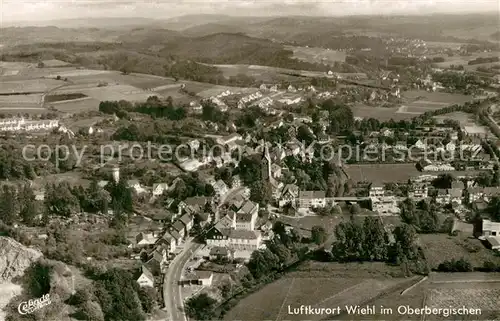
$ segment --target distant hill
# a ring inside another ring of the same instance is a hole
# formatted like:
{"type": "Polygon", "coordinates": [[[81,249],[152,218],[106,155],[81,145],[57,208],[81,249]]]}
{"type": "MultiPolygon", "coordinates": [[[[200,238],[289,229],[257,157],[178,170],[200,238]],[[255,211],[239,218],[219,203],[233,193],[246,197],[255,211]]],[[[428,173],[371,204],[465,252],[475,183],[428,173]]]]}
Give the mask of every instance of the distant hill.
{"type": "Polygon", "coordinates": [[[158,20],[138,17],[126,17],[116,18],[112,17],[104,18],[96,18],[88,17],[90,18],[72,19],[63,19],[43,21],[23,21],[9,24],[5,23],[3,25],[7,27],[15,26],[24,27],[32,26],[33,27],[42,27],[53,26],[61,28],[87,28],[110,29],[114,29],[133,28],[143,26],[154,25],[158,20]]]}
{"type": "Polygon", "coordinates": [[[247,33],[249,30],[243,26],[230,25],[230,21],[228,24],[218,23],[209,23],[201,25],[198,25],[182,30],[182,34],[192,37],[198,37],[207,36],[212,34],[225,33],[229,32],[234,33],[247,33]]]}
{"type": "Polygon", "coordinates": [[[137,28],[122,34],[116,38],[116,41],[126,43],[134,43],[149,46],[165,44],[165,43],[179,41],[186,38],[181,32],[166,29],[154,28],[137,28]]]}
{"type": "Polygon", "coordinates": [[[45,27],[12,27],[0,29],[0,43],[7,45],[29,44],[34,43],[61,42],[67,41],[82,42],[111,42],[116,41],[117,37],[121,32],[106,29],[88,28],[61,28],[53,26],[49,26],[45,27]]]}
{"type": "Polygon", "coordinates": [[[161,21],[157,21],[156,25],[167,29],[179,31],[198,26],[215,23],[220,23],[224,24],[225,21],[235,20],[235,18],[230,16],[225,15],[207,14],[201,14],[197,15],[187,15],[171,18],[161,21]]]}
{"type": "Polygon", "coordinates": [[[223,63],[240,63],[252,56],[264,52],[275,52],[281,50],[282,46],[274,43],[266,39],[253,38],[241,33],[218,33],[206,36],[193,38],[188,38],[182,41],[175,43],[169,43],[164,51],[175,55],[193,58],[204,62],[223,63]]]}

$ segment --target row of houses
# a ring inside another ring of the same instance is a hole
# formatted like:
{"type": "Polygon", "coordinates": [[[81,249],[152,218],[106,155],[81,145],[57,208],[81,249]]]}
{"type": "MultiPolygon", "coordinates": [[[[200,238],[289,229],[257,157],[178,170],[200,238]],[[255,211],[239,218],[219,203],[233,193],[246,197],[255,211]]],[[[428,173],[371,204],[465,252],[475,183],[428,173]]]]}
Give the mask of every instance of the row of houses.
{"type": "Polygon", "coordinates": [[[0,121],[0,131],[26,131],[45,130],[49,130],[60,127],[59,120],[26,120],[23,118],[19,119],[11,120],[6,120],[0,121]]]}
{"type": "MultiPolygon", "coordinates": [[[[477,202],[488,202],[495,196],[500,196],[500,187],[482,187],[472,186],[466,187],[462,181],[454,181],[449,189],[437,189],[435,196],[436,203],[444,205],[452,203],[459,204],[467,203],[468,204],[473,204],[477,202]]],[[[413,181],[410,185],[408,191],[408,197],[409,197],[417,201],[430,197],[429,192],[429,186],[430,181],[413,181]]],[[[436,176],[431,176],[431,179],[436,178],[436,176]]],[[[470,183],[474,184],[471,180],[470,183]]]]}

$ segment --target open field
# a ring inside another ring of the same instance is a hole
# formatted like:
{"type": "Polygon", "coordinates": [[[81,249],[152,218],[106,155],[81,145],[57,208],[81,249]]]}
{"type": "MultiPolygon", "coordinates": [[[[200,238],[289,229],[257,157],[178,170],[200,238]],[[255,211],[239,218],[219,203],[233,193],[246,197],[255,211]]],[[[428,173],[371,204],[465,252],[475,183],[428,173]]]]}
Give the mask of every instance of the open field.
{"type": "MultiPolygon", "coordinates": [[[[245,298],[225,316],[225,320],[298,320],[304,320],[304,315],[289,314],[288,307],[298,308],[302,305],[310,305],[316,308],[331,308],[339,306],[342,310],[347,305],[353,305],[362,304],[386,290],[406,280],[404,279],[395,279],[329,278],[308,278],[300,277],[294,278],[292,274],[265,287],[261,290],[245,298]]],[[[330,315],[307,315],[307,320],[322,320],[330,315]]]]}
{"type": "Polygon", "coordinates": [[[285,217],[284,215],[278,219],[284,223],[299,229],[300,234],[305,237],[311,237],[310,233],[313,226],[322,226],[329,234],[333,233],[336,225],[343,221],[342,215],[333,217],[313,216],[309,216],[298,218],[285,217]]]}
{"type": "Polygon", "coordinates": [[[372,118],[377,119],[381,121],[388,121],[392,119],[396,121],[402,120],[409,119],[417,115],[405,113],[398,113],[398,107],[384,108],[386,107],[377,107],[362,105],[356,105],[351,108],[355,117],[366,118],[372,118]]]}
{"type": "Polygon", "coordinates": [[[46,67],[62,67],[71,65],[70,63],[63,61],[55,59],[50,59],[52,60],[43,60],[42,62],[45,68],[46,67]]]}
{"type": "Polygon", "coordinates": [[[369,181],[375,184],[381,184],[389,182],[407,182],[410,177],[414,177],[423,174],[415,168],[415,164],[379,164],[357,165],[353,164],[346,166],[345,170],[354,183],[355,182],[369,181]]]}
{"type": "Polygon", "coordinates": [[[454,120],[460,123],[460,125],[465,126],[475,126],[476,124],[474,117],[472,114],[470,114],[462,112],[452,112],[454,113],[450,113],[438,116],[434,116],[433,118],[437,120],[446,120],[444,119],[454,120]]]}
{"type": "Polygon", "coordinates": [[[78,99],[70,101],[66,101],[54,102],[47,104],[48,106],[52,106],[56,109],[61,112],[70,113],[77,113],[86,111],[97,110],[100,102],[99,100],[88,97],[86,98],[78,99]]]}
{"type": "Polygon", "coordinates": [[[346,57],[346,53],[344,52],[334,50],[330,50],[323,48],[313,48],[303,47],[289,46],[285,46],[285,49],[293,51],[293,57],[300,60],[315,63],[320,63],[333,65],[336,62],[344,62],[346,57]]]}
{"type": "Polygon", "coordinates": [[[405,91],[401,94],[404,99],[411,101],[424,101],[432,103],[446,103],[450,105],[464,103],[473,99],[469,96],[460,94],[441,92],[430,92],[422,90],[411,90],[409,91],[405,91]]]}
{"type": "Polygon", "coordinates": [[[0,86],[0,94],[28,93],[40,93],[45,92],[56,87],[64,84],[65,82],[51,79],[29,79],[31,80],[15,81],[3,81],[0,86]]]}
{"type": "Polygon", "coordinates": [[[0,107],[0,113],[10,115],[24,114],[35,115],[40,115],[49,113],[49,110],[38,106],[36,107],[17,106],[11,105],[12,106],[4,107],[0,107]]]}
{"type": "Polygon", "coordinates": [[[402,92],[402,98],[406,101],[399,107],[390,107],[390,108],[366,106],[361,104],[353,106],[352,109],[355,117],[368,118],[373,118],[385,121],[392,119],[396,121],[408,119],[415,117],[428,111],[432,111],[456,104],[462,104],[473,99],[470,96],[440,92],[432,92],[412,90],[411,91],[402,92]]]}
{"type": "Polygon", "coordinates": [[[225,316],[225,320],[305,320],[318,320],[335,318],[335,315],[294,315],[288,313],[288,305],[292,308],[298,308],[302,305],[310,305],[317,308],[334,308],[338,306],[343,310],[346,305],[363,305],[382,294],[396,292],[398,293],[417,281],[419,277],[413,278],[401,278],[401,270],[397,267],[392,267],[382,263],[349,263],[345,264],[329,263],[324,263],[308,261],[302,264],[283,278],[264,287],[260,290],[248,296],[241,301],[225,316]]]}
{"type": "Polygon", "coordinates": [[[45,95],[45,99],[44,101],[48,103],[52,102],[56,102],[70,100],[78,99],[87,97],[86,95],[79,93],[70,93],[68,94],[45,95]]]}
{"type": "Polygon", "coordinates": [[[59,76],[62,78],[80,77],[87,76],[93,76],[109,74],[116,73],[116,71],[98,70],[82,69],[78,69],[74,69],[57,71],[48,75],[47,77],[52,78],[59,76]]]}
{"type": "Polygon", "coordinates": [[[10,62],[0,61],[0,76],[15,76],[19,74],[23,69],[28,69],[28,68],[32,69],[35,68],[34,64],[19,62],[10,62]]]}
{"type": "Polygon", "coordinates": [[[43,95],[41,94],[28,94],[26,95],[0,95],[0,106],[2,106],[12,104],[40,104],[42,100],[43,95]]]}
{"type": "Polygon", "coordinates": [[[469,56],[461,56],[445,57],[445,61],[441,63],[437,63],[436,65],[440,68],[448,68],[452,65],[463,65],[465,69],[470,70],[475,70],[477,66],[481,66],[480,64],[476,65],[468,65],[468,62],[480,57],[482,58],[499,56],[499,52],[480,52],[478,53],[474,53],[473,55],[469,56]]]}
{"type": "Polygon", "coordinates": [[[459,233],[459,236],[450,236],[446,234],[423,234],[419,235],[420,243],[425,253],[427,259],[431,268],[436,268],[441,263],[446,260],[465,258],[470,261],[474,267],[482,267],[484,262],[490,260],[500,265],[500,256],[495,255],[494,251],[488,249],[482,244],[480,240],[473,238],[471,234],[465,233],[459,233]]]}
{"type": "Polygon", "coordinates": [[[395,291],[382,296],[368,303],[368,304],[392,309],[391,315],[379,315],[378,318],[367,318],[367,316],[349,316],[349,320],[425,320],[498,320],[500,307],[498,299],[498,295],[500,291],[500,277],[499,273],[430,273],[428,279],[411,288],[404,292],[399,292],[395,291]],[[402,306],[408,306],[412,308],[420,308],[426,306],[430,308],[460,308],[465,307],[469,309],[480,309],[481,315],[450,315],[446,317],[444,314],[440,315],[431,315],[424,318],[420,315],[399,314],[397,308],[402,306]]]}
{"type": "Polygon", "coordinates": [[[97,100],[102,101],[108,100],[112,101],[116,100],[141,101],[145,101],[148,97],[159,94],[151,91],[147,91],[128,85],[110,85],[101,87],[93,86],[88,86],[78,85],[78,88],[74,86],[65,87],[53,92],[52,95],[61,95],[82,94],[97,100]]]}
{"type": "MultiPolygon", "coordinates": [[[[351,164],[345,166],[345,170],[353,182],[361,182],[365,181],[372,182],[376,184],[383,184],[389,182],[407,182],[409,178],[410,178],[426,174],[427,175],[439,175],[439,172],[421,172],[417,170],[414,163],[405,163],[403,164],[351,164]]],[[[481,171],[452,171],[446,172],[455,176],[455,177],[470,176],[478,175],[481,171]]]]}

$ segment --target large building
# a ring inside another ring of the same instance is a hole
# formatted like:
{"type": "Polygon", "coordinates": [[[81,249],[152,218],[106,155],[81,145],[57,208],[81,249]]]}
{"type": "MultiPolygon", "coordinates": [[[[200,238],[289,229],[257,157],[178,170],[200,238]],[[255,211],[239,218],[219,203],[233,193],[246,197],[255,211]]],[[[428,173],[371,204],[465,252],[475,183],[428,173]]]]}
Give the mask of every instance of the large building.
{"type": "Polygon", "coordinates": [[[299,194],[298,203],[298,207],[301,208],[317,208],[324,207],[328,204],[327,203],[326,195],[324,191],[300,191],[299,194]]]}

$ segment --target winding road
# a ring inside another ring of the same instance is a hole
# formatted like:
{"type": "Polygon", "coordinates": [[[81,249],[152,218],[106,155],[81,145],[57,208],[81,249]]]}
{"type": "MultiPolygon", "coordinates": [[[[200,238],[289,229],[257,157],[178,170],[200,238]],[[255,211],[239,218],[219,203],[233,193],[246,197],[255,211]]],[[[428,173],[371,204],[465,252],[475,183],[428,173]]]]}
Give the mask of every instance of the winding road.
{"type": "MultiPolygon", "coordinates": [[[[181,287],[179,284],[184,268],[192,256],[203,244],[195,243],[192,239],[188,239],[184,245],[182,252],[177,255],[171,262],[164,276],[163,289],[163,295],[165,307],[169,315],[169,321],[188,321],[184,311],[184,303],[181,292],[181,287]]],[[[238,187],[229,191],[222,197],[216,212],[216,221],[219,221],[218,208],[227,200],[232,198],[244,189],[244,187],[238,187]]]]}
{"type": "Polygon", "coordinates": [[[163,295],[165,306],[169,314],[169,321],[187,321],[187,318],[184,312],[184,304],[181,293],[181,287],[178,282],[181,278],[184,267],[194,253],[202,244],[194,243],[189,239],[184,246],[184,250],[172,260],[164,277],[163,290],[163,295]]]}

